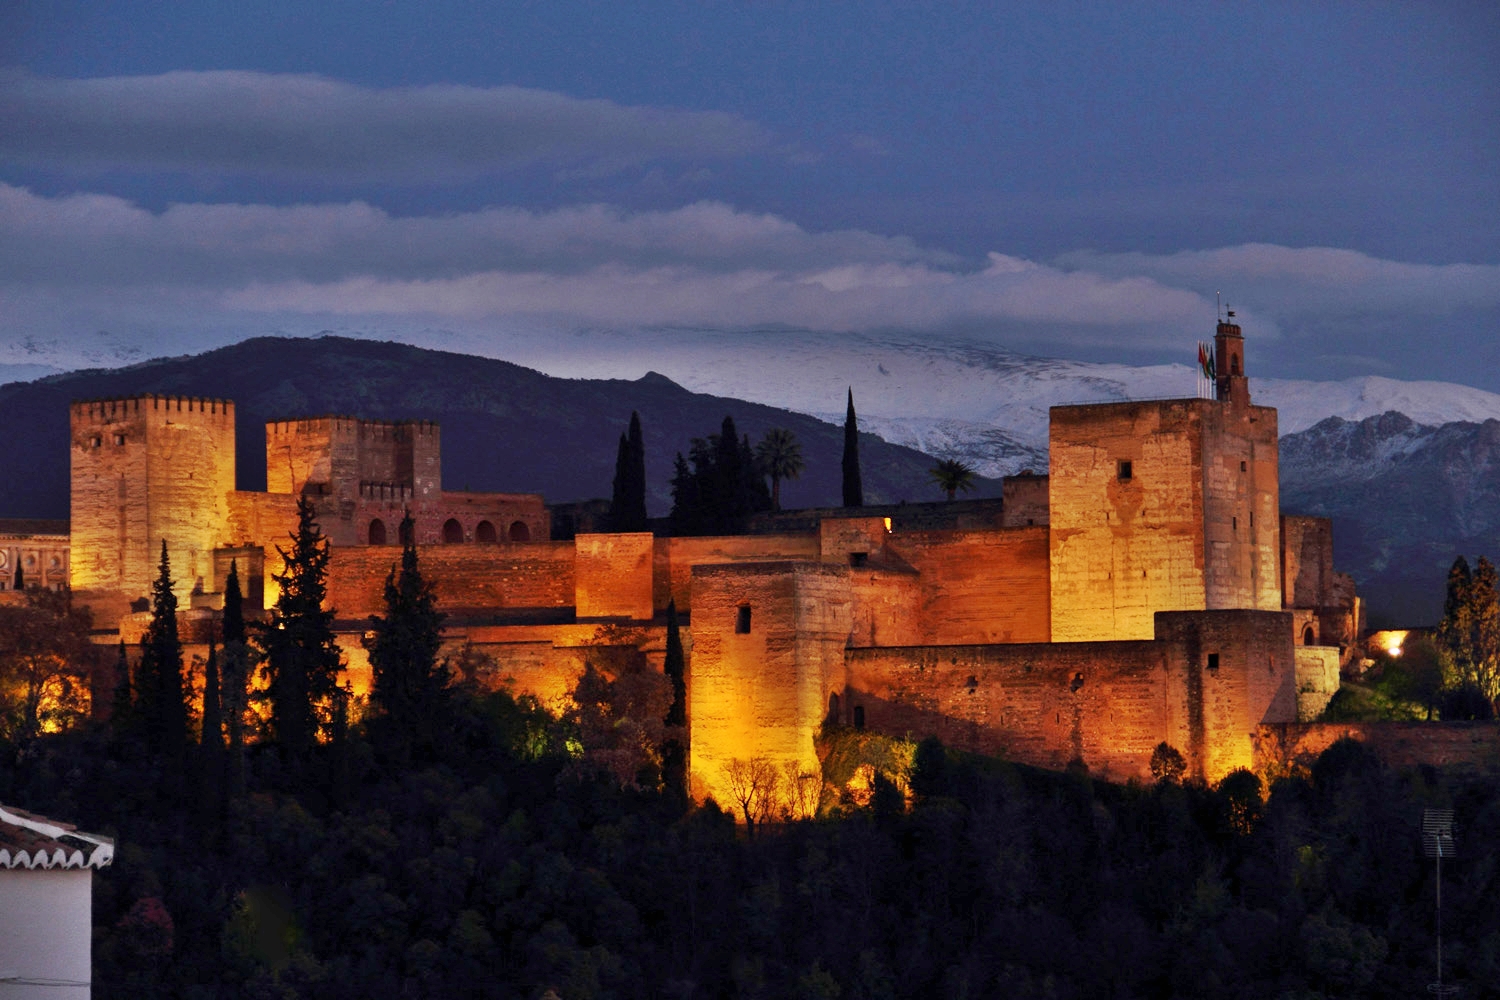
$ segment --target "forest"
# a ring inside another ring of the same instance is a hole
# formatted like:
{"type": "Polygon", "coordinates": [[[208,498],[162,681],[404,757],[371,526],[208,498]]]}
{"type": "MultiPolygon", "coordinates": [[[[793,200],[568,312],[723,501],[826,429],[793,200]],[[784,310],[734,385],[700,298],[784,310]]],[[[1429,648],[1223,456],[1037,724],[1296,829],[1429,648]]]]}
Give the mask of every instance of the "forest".
{"type": "Polygon", "coordinates": [[[108,721],[8,727],[0,751],[0,800],[116,838],[116,862],[95,874],[94,996],[397,998],[818,997],[1256,998],[1413,997],[1436,979],[1436,874],[1419,837],[1425,808],[1453,809],[1457,856],[1442,866],[1444,980],[1479,998],[1500,992],[1500,787],[1492,777],[1434,769],[1394,770],[1353,740],[1263,777],[1239,770],[1212,787],[1183,778],[1165,749],[1157,783],[1117,785],[1095,780],[1081,767],[1055,773],[862,732],[830,729],[820,739],[825,781],[817,808],[736,824],[732,803],[694,803],[685,795],[675,736],[681,686],[660,675],[654,687],[619,664],[586,671],[572,712],[553,717],[530,699],[467,684],[464,664],[438,656],[440,619],[410,546],[386,583],[386,614],[369,623],[375,685],[367,712],[353,713],[337,687],[319,589],[321,540],[307,515],[291,540],[278,602],[265,626],[242,622],[230,601],[198,717],[188,713],[166,553],[140,661],[108,721]],[[862,795],[849,790],[857,772],[871,776],[862,795]]]}

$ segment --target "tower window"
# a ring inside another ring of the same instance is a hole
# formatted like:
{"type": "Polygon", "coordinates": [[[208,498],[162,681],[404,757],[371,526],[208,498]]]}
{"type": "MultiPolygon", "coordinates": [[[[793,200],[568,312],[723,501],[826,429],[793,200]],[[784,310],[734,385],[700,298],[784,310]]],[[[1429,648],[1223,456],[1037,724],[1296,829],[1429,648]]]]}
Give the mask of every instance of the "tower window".
{"type": "Polygon", "coordinates": [[[868,563],[868,552],[852,552],[848,554],[851,567],[865,567],[868,563]]]}
{"type": "Polygon", "coordinates": [[[1120,481],[1130,481],[1133,477],[1133,469],[1131,460],[1120,460],[1117,464],[1117,479],[1120,481]]]}
{"type": "Polygon", "coordinates": [[[114,442],[116,446],[123,446],[125,443],[125,435],[120,433],[114,434],[114,442]]]}
{"type": "Polygon", "coordinates": [[[102,446],[102,436],[97,434],[91,437],[91,447],[96,449],[102,446]]]}
{"type": "Polygon", "coordinates": [[[865,725],[865,711],[863,705],[856,705],[853,710],[853,721],[855,729],[864,729],[865,725]]]}
{"type": "Polygon", "coordinates": [[[751,606],[747,604],[738,606],[736,615],[735,630],[736,634],[749,634],[751,630],[751,606]]]}
{"type": "Polygon", "coordinates": [[[1240,463],[1240,470],[1242,473],[1247,471],[1247,462],[1243,460],[1240,463]]]}
{"type": "Polygon", "coordinates": [[[1216,652],[1207,654],[1207,669],[1216,673],[1219,668],[1219,654],[1216,652]]]}

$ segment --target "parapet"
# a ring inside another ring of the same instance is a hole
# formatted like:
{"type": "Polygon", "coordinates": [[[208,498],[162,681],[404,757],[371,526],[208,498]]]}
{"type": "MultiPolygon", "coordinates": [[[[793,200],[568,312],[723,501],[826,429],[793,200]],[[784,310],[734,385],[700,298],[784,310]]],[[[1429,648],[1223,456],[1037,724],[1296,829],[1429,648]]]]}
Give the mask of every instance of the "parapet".
{"type": "Polygon", "coordinates": [[[149,394],[72,401],[70,409],[74,421],[92,421],[107,422],[126,419],[146,413],[165,411],[195,413],[233,420],[234,403],[230,400],[217,398],[149,394]]]}

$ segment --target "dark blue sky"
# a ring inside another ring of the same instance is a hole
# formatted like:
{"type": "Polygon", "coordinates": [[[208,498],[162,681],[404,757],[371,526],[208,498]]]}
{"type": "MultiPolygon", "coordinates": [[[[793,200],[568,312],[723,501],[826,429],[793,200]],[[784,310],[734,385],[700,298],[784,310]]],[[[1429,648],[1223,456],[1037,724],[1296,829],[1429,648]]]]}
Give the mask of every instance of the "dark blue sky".
{"type": "Polygon", "coordinates": [[[1500,386],[1500,4],[965,4],[961,6],[488,3],[21,3],[0,12],[0,282],[0,363],[45,357],[60,365],[268,333],[343,329],[431,342],[448,330],[492,331],[499,355],[508,331],[630,325],[905,330],[915,337],[962,333],[1033,351],[1158,361],[1207,332],[1217,289],[1239,306],[1272,374],[1331,377],[1372,373],[1500,386]]]}

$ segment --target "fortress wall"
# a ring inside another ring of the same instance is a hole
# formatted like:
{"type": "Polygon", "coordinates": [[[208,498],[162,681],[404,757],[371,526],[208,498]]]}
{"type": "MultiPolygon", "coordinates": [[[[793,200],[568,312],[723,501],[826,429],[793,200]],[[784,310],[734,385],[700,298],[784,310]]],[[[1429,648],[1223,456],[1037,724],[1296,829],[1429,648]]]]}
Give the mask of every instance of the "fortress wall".
{"type": "Polygon", "coordinates": [[[1159,640],[1055,644],[935,645],[900,648],[858,648],[847,651],[848,712],[862,708],[867,728],[918,739],[931,734],[960,749],[1000,755],[1041,767],[1060,768],[1080,758],[1094,773],[1115,780],[1149,776],[1149,756],[1162,740],[1182,751],[1192,770],[1214,779],[1252,762],[1250,733],[1261,719],[1289,719],[1292,666],[1284,613],[1209,612],[1161,615],[1159,640]],[[1208,668],[1209,652],[1218,653],[1218,667],[1208,668]]]}
{"type": "Polygon", "coordinates": [[[1218,404],[1202,408],[1204,507],[1206,553],[1205,606],[1212,609],[1249,608],[1280,611],[1282,605],[1277,414],[1273,408],[1218,404]]]}
{"type": "Polygon", "coordinates": [[[1023,473],[1015,476],[1007,476],[1002,480],[1003,516],[1002,526],[1009,528],[1042,525],[1048,525],[1050,520],[1049,493],[1049,476],[1023,473]]]}
{"type": "Polygon", "coordinates": [[[1298,722],[1312,721],[1320,716],[1340,687],[1341,682],[1339,649],[1335,646],[1300,646],[1295,646],[1296,696],[1296,718],[1298,722]]]}
{"type": "Polygon", "coordinates": [[[920,644],[925,636],[921,582],[915,573],[875,567],[858,568],[850,567],[849,572],[849,591],[851,599],[851,631],[848,641],[853,645],[867,646],[920,644]]]}
{"type": "Polygon", "coordinates": [[[1202,432],[1202,410],[1219,405],[1206,399],[1053,407],[1050,426],[1050,509],[1051,639],[1061,642],[1152,638],[1153,615],[1156,610],[1194,610],[1204,608],[1202,432]]]}
{"type": "Polygon", "coordinates": [[[1255,769],[1261,773],[1280,773],[1293,763],[1307,766],[1336,741],[1347,736],[1366,744],[1389,766],[1404,768],[1430,766],[1500,776],[1500,722],[1483,722],[1431,722],[1303,723],[1260,726],[1254,731],[1255,769]]]}
{"type": "MultiPolygon", "coordinates": [[[[476,546],[442,545],[419,546],[419,563],[425,580],[432,581],[440,610],[464,608],[570,608],[574,599],[574,550],[571,542],[544,542],[521,546],[476,546]]],[[[401,558],[399,545],[332,548],[329,566],[328,599],[343,620],[383,613],[383,589],[386,576],[401,558]]]]}
{"type": "Polygon", "coordinates": [[[371,434],[380,433],[394,443],[394,462],[397,480],[411,483],[419,500],[435,499],[441,492],[441,438],[440,427],[437,423],[428,421],[405,421],[394,425],[367,422],[363,425],[371,434]]]}
{"type": "Polygon", "coordinates": [[[578,535],[575,539],[575,562],[576,612],[579,618],[610,617],[650,620],[653,616],[653,570],[654,538],[650,532],[578,535]]]}
{"type": "Polygon", "coordinates": [[[668,600],[675,600],[679,613],[691,612],[693,570],[695,566],[788,560],[817,560],[819,556],[819,538],[811,534],[761,535],[656,538],[653,560],[653,602],[657,610],[665,609],[668,600]]]}
{"type": "Polygon", "coordinates": [[[465,544],[505,544],[548,540],[550,536],[550,518],[543,499],[539,494],[496,494],[473,492],[440,492],[428,497],[417,497],[410,494],[382,496],[380,490],[367,491],[353,513],[355,544],[369,544],[371,522],[379,518],[385,527],[388,541],[395,544],[401,519],[406,509],[413,511],[417,544],[445,544],[445,524],[450,519],[457,521],[465,544]]]}
{"type": "Polygon", "coordinates": [[[275,494],[300,494],[311,484],[319,484],[331,492],[335,483],[357,481],[359,464],[357,430],[358,421],[353,418],[325,416],[266,422],[267,492],[275,494]]]}
{"type": "Polygon", "coordinates": [[[1050,638],[1048,530],[1045,526],[965,532],[899,532],[889,537],[891,555],[911,566],[919,574],[922,597],[920,620],[924,628],[924,641],[931,644],[1043,642],[1050,638]]]}
{"type": "Polygon", "coordinates": [[[1181,742],[1182,712],[1169,703],[1165,651],[1155,642],[931,646],[848,650],[848,712],[862,709],[866,728],[916,739],[933,735],[954,748],[1001,756],[1042,767],[1061,769],[1074,759],[1082,759],[1093,773],[1119,780],[1147,775],[1151,751],[1159,741],[1181,742]]]}
{"type": "Polygon", "coordinates": [[[1333,582],[1332,533],[1330,518],[1282,515],[1280,519],[1284,602],[1288,608],[1316,608],[1329,603],[1333,582]]]}
{"type": "Polygon", "coordinates": [[[788,763],[816,772],[813,736],[828,710],[828,696],[842,686],[844,644],[850,628],[847,567],[804,562],[700,566],[693,573],[694,608],[692,622],[694,652],[689,697],[691,728],[690,769],[694,795],[700,797],[710,795],[729,807],[734,803],[727,772],[734,762],[763,758],[779,768],[788,763]]]}
{"type": "Polygon", "coordinates": [[[1257,725],[1294,721],[1296,717],[1296,665],[1290,613],[1237,610],[1194,613],[1159,613],[1156,617],[1157,638],[1172,649],[1173,682],[1186,686],[1187,745],[1175,744],[1188,761],[1190,770],[1215,780],[1235,768],[1252,766],[1250,734],[1257,725]]]}

